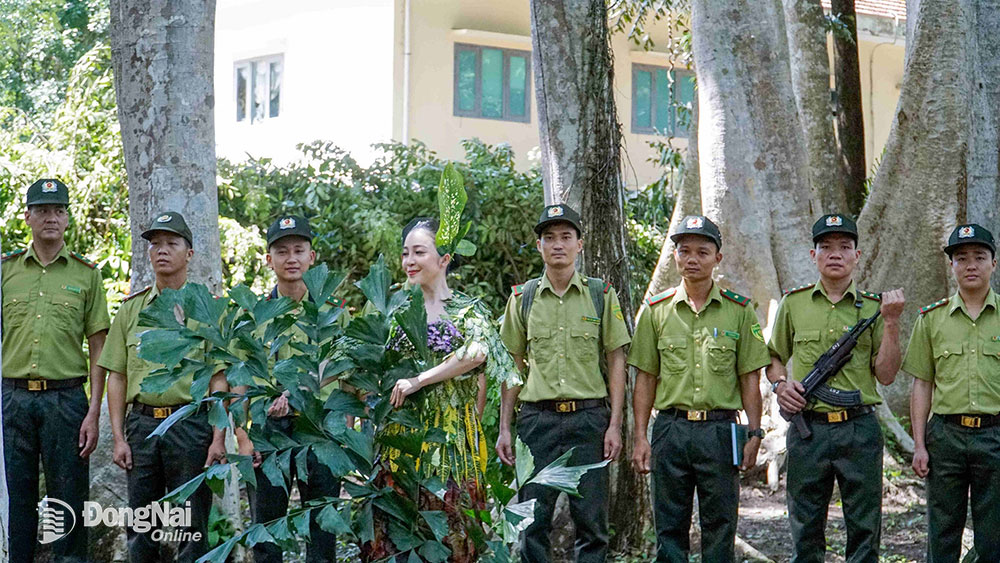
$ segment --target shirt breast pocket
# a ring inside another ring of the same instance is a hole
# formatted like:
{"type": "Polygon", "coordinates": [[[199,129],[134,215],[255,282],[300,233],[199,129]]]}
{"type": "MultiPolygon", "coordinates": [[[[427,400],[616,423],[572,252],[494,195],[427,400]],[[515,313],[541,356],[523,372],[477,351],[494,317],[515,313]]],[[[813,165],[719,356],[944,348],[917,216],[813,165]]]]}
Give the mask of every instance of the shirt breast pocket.
{"type": "Polygon", "coordinates": [[[706,361],[712,373],[721,376],[729,376],[736,375],[735,371],[736,367],[736,345],[730,338],[720,338],[707,344],[706,357],[706,361]]]}
{"type": "Polygon", "coordinates": [[[943,345],[934,349],[935,378],[944,381],[948,381],[956,379],[963,369],[962,362],[964,355],[964,344],[959,342],[943,345]]]}
{"type": "Polygon", "coordinates": [[[12,295],[9,297],[5,294],[2,308],[3,320],[6,330],[22,324],[25,320],[29,313],[30,306],[24,295],[12,295]]]}
{"type": "Polygon", "coordinates": [[[144,376],[145,366],[145,361],[138,356],[140,340],[135,336],[128,339],[127,346],[127,367],[128,373],[126,374],[130,379],[144,376]]]}
{"type": "Polygon", "coordinates": [[[807,370],[811,368],[822,354],[819,330],[804,330],[795,332],[794,337],[794,348],[793,350],[795,361],[807,370]]]}
{"type": "Polygon", "coordinates": [[[575,328],[571,330],[573,350],[574,355],[582,361],[589,362],[597,360],[599,351],[598,339],[598,335],[596,329],[582,328],[575,328]]]}
{"type": "Polygon", "coordinates": [[[553,332],[550,328],[542,326],[530,325],[527,332],[528,345],[530,353],[535,360],[544,362],[550,359],[555,352],[553,339],[553,332]]]}
{"type": "Polygon", "coordinates": [[[683,373],[688,365],[688,346],[686,337],[668,336],[661,336],[657,343],[658,351],[660,356],[661,368],[661,372],[671,375],[678,375],[683,373]]]}
{"type": "Polygon", "coordinates": [[[83,295],[62,291],[55,294],[52,298],[51,305],[54,317],[58,327],[64,330],[72,330],[78,327],[82,329],[85,323],[83,318],[84,302],[83,295]]]}

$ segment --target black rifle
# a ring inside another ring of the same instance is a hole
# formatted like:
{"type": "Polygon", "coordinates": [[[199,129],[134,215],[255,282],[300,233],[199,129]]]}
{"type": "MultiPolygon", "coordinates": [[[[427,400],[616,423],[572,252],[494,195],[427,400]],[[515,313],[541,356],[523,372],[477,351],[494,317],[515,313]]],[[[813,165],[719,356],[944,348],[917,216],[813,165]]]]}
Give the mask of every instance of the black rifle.
{"type": "MultiPolygon", "coordinates": [[[[861,406],[861,395],[859,390],[846,391],[827,387],[826,382],[843,368],[852,359],[852,352],[862,334],[875,323],[880,314],[880,309],[874,315],[859,322],[852,329],[841,336],[814,364],[812,369],[801,382],[805,390],[803,396],[807,402],[814,397],[833,406],[846,408],[861,406]]],[[[793,415],[779,408],[779,412],[783,418],[795,424],[802,438],[810,438],[812,433],[801,411],[793,415]]]]}

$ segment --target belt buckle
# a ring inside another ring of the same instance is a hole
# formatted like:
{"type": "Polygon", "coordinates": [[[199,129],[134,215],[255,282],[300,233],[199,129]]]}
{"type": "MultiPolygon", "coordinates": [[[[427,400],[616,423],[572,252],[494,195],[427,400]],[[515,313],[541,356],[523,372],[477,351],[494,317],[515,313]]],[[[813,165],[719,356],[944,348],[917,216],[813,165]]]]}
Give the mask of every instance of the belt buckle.
{"type": "Polygon", "coordinates": [[[171,414],[172,408],[168,407],[153,407],[153,417],[157,419],[163,419],[169,417],[171,414]]]}
{"type": "Polygon", "coordinates": [[[827,412],[827,423],[837,423],[846,421],[848,418],[847,411],[838,411],[834,412],[827,412]]]}
{"type": "Polygon", "coordinates": [[[687,411],[686,417],[688,421],[703,421],[707,419],[707,411],[701,410],[696,411],[687,411]]]}
{"type": "Polygon", "coordinates": [[[981,428],[982,418],[978,416],[970,416],[962,415],[960,424],[964,427],[973,428],[981,428]]]}
{"type": "Polygon", "coordinates": [[[42,391],[47,390],[47,380],[36,380],[28,379],[28,391],[42,391]]]}
{"type": "Polygon", "coordinates": [[[576,412],[576,401],[560,401],[556,403],[556,412],[563,413],[576,412]]]}

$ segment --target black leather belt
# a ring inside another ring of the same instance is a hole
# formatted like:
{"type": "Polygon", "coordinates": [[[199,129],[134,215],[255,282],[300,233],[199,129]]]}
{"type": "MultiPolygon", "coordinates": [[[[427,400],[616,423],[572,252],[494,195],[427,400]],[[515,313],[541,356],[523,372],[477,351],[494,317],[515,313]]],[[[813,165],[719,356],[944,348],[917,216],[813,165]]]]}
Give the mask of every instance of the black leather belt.
{"type": "Polygon", "coordinates": [[[179,409],[187,405],[188,403],[168,406],[154,406],[145,404],[135,400],[132,404],[132,411],[135,412],[158,419],[164,419],[168,417],[179,409]]]}
{"type": "Polygon", "coordinates": [[[32,391],[41,391],[63,389],[81,386],[87,378],[82,376],[75,378],[58,380],[46,379],[3,378],[3,385],[32,391]]]}
{"type": "Polygon", "coordinates": [[[804,417],[811,422],[817,422],[823,424],[834,424],[843,422],[871,414],[875,411],[875,407],[871,405],[865,405],[863,406],[829,412],[821,412],[809,410],[803,412],[804,417]]]}
{"type": "Polygon", "coordinates": [[[736,421],[737,411],[721,409],[715,410],[690,410],[690,411],[673,408],[658,411],[660,416],[664,415],[678,419],[684,419],[690,421],[723,421],[721,420],[736,421]]]}
{"type": "Polygon", "coordinates": [[[976,414],[950,414],[946,415],[934,415],[940,417],[948,423],[967,428],[986,428],[995,426],[1000,424],[1000,415],[976,414]]]}
{"type": "Polygon", "coordinates": [[[557,400],[547,400],[531,402],[522,402],[522,408],[532,408],[561,413],[570,413],[583,410],[607,406],[607,399],[602,398],[600,399],[579,399],[557,400]]]}

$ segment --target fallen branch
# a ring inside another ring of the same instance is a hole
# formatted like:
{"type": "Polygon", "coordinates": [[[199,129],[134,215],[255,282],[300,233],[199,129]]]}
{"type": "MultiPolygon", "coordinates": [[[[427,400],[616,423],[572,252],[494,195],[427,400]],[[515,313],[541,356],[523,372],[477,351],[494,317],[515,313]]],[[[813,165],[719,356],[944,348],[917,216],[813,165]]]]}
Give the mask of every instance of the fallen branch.
{"type": "Polygon", "coordinates": [[[877,414],[881,422],[883,423],[903,452],[911,455],[914,453],[915,447],[913,439],[905,430],[884,401],[883,403],[877,406],[877,414]]]}
{"type": "Polygon", "coordinates": [[[736,543],[736,551],[738,558],[742,561],[747,561],[751,563],[776,563],[737,535],[735,539],[736,543]]]}

